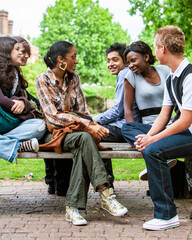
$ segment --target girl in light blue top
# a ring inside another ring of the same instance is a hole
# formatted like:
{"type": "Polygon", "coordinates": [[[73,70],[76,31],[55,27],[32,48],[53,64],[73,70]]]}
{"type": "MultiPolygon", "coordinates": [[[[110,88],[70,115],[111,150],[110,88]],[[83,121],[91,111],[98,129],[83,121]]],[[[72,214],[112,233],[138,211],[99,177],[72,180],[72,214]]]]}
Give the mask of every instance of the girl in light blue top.
{"type": "Polygon", "coordinates": [[[132,43],[126,50],[124,54],[125,59],[131,71],[125,76],[124,89],[125,94],[124,97],[124,107],[126,122],[134,122],[132,111],[133,102],[134,96],[138,107],[140,114],[143,123],[152,125],[155,119],[159,113],[161,109],[163,98],[163,90],[166,79],[169,74],[170,70],[167,66],[157,65],[159,66],[152,66],[155,62],[155,58],[149,45],[141,41],[137,41],[132,43]]]}

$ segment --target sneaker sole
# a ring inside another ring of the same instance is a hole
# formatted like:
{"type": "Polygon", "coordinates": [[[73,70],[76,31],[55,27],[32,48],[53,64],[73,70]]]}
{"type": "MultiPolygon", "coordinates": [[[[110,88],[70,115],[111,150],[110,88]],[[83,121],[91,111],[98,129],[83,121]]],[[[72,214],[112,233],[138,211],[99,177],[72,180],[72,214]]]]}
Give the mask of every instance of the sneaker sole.
{"type": "Polygon", "coordinates": [[[148,180],[148,176],[147,172],[144,172],[144,175],[143,172],[144,171],[146,170],[143,170],[139,175],[139,179],[143,181],[147,181],[148,180]]]}
{"type": "MultiPolygon", "coordinates": [[[[177,159],[171,159],[173,160],[169,160],[167,163],[170,169],[174,167],[176,165],[177,161],[177,159]]],[[[141,173],[143,172],[140,173],[141,175],[139,175],[140,180],[145,181],[149,180],[148,179],[148,175],[147,172],[143,174],[141,173]]]]}
{"type": "Polygon", "coordinates": [[[105,210],[109,213],[114,216],[121,216],[125,215],[128,211],[129,210],[125,208],[124,212],[123,212],[116,214],[111,213],[110,211],[105,208],[101,206],[101,208],[105,210]]]}
{"type": "Polygon", "coordinates": [[[153,225],[155,226],[151,225],[146,225],[146,227],[144,223],[143,225],[143,228],[149,230],[157,230],[155,231],[162,230],[166,230],[166,229],[179,227],[179,222],[175,222],[175,223],[167,225],[168,226],[157,226],[153,225]]]}
{"type": "Polygon", "coordinates": [[[177,159],[171,159],[173,160],[169,160],[167,163],[170,169],[174,167],[177,163],[177,159]]]}
{"type": "Polygon", "coordinates": [[[39,143],[37,139],[36,138],[32,138],[36,140],[33,141],[35,141],[34,145],[35,144],[34,148],[36,148],[31,152],[36,152],[36,154],[39,150],[39,143]]]}
{"type": "Polygon", "coordinates": [[[82,226],[80,225],[84,226],[82,225],[87,225],[87,222],[81,223],[75,223],[70,219],[64,219],[68,222],[72,222],[74,224],[72,225],[78,226],[82,226]]]}

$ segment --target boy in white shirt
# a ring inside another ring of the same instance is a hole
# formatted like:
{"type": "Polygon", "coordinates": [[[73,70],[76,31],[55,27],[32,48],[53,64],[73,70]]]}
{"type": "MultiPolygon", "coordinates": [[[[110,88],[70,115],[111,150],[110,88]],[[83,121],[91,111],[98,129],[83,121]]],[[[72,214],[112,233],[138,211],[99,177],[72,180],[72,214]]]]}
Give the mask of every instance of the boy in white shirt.
{"type": "Polygon", "coordinates": [[[165,229],[179,226],[179,220],[176,209],[171,180],[170,170],[167,164],[168,159],[178,158],[190,156],[192,155],[192,136],[191,132],[192,114],[192,65],[183,56],[184,52],[185,40],[184,33],[178,27],[172,26],[166,26],[157,30],[155,34],[154,44],[156,57],[162,65],[166,65],[171,69],[171,73],[167,80],[165,88],[163,105],[160,113],[149,132],[146,134],[138,135],[135,144],[136,148],[140,151],[142,151],[147,167],[150,193],[154,206],[154,219],[144,223],[142,228],[153,230],[163,230],[165,229]],[[174,107],[176,114],[175,120],[170,126],[166,127],[171,117],[174,107]]]}

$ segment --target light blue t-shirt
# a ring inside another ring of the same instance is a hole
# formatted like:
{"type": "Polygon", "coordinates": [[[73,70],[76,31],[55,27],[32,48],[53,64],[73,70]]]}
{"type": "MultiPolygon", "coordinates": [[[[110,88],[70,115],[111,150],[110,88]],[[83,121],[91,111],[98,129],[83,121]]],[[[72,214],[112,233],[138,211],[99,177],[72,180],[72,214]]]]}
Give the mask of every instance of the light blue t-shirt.
{"type": "MultiPolygon", "coordinates": [[[[157,108],[162,107],[164,89],[164,85],[168,76],[170,72],[170,70],[167,66],[161,65],[157,65],[159,66],[153,66],[156,70],[160,78],[160,83],[155,85],[150,83],[146,81],[142,75],[137,75],[131,71],[129,71],[125,77],[126,80],[128,80],[135,90],[135,97],[136,103],[140,111],[141,110],[152,108],[157,108]]],[[[154,114],[155,115],[151,115],[143,117],[142,118],[142,122],[146,124],[150,124],[152,125],[158,115],[154,114]]]]}

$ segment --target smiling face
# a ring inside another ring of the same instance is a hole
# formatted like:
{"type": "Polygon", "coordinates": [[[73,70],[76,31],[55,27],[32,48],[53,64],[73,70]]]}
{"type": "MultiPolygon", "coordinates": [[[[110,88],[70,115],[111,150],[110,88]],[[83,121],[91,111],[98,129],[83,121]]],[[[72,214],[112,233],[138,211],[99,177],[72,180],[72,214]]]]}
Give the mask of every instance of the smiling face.
{"type": "Polygon", "coordinates": [[[25,66],[27,63],[27,61],[29,57],[29,55],[26,51],[25,48],[24,48],[22,43],[16,43],[14,46],[13,50],[12,50],[10,55],[13,66],[18,66],[16,67],[25,66]]]}
{"type": "Polygon", "coordinates": [[[112,75],[118,75],[119,72],[125,68],[125,65],[122,58],[119,54],[118,52],[114,51],[111,52],[107,54],[108,68],[110,71],[112,75]]]}
{"type": "Polygon", "coordinates": [[[149,64],[148,61],[149,57],[148,54],[144,55],[144,56],[141,54],[136,52],[130,51],[127,55],[127,62],[129,69],[137,75],[142,74],[142,72],[144,72],[146,68],[149,64]]]}
{"type": "Polygon", "coordinates": [[[72,46],[69,53],[67,53],[64,59],[64,60],[67,64],[67,66],[66,70],[71,73],[73,73],[74,72],[76,68],[76,64],[78,64],[78,61],[76,57],[77,57],[77,49],[73,46],[72,46]]]}

